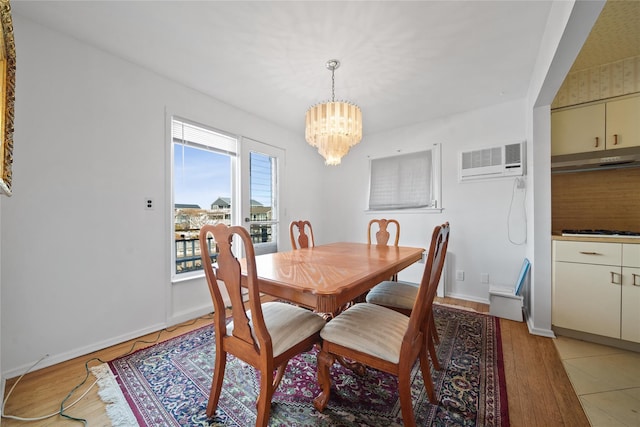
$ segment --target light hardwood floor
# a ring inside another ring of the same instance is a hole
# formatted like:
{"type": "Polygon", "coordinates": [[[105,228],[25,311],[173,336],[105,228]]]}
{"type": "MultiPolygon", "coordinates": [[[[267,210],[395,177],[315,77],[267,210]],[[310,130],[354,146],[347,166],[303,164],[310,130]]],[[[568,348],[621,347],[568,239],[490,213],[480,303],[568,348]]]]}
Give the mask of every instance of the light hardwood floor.
{"type": "MultiPolygon", "coordinates": [[[[565,371],[552,339],[530,335],[525,323],[501,319],[502,341],[510,420],[511,426],[568,426],[572,427],[589,426],[587,419],[565,371]]],[[[13,392],[4,410],[5,414],[24,417],[34,417],[58,412],[62,401],[86,376],[85,364],[94,357],[106,362],[132,351],[135,339],[85,356],[35,371],[24,376],[13,392]]],[[[65,412],[69,415],[87,420],[89,426],[111,426],[105,412],[105,406],[100,399],[95,385],[82,400],[65,412]]],[[[211,318],[206,316],[183,325],[140,338],[140,341],[152,342],[165,340],[212,322],[211,318]]],[[[27,423],[6,418],[2,418],[2,426],[75,426],[80,424],[76,421],[56,416],[45,420],[27,423]]],[[[488,313],[488,305],[447,298],[436,298],[436,302],[467,307],[483,313],[488,313]]],[[[95,380],[91,374],[86,382],[66,403],[73,403],[95,380]]],[[[17,378],[7,380],[5,394],[10,390],[17,378]]],[[[152,344],[138,342],[134,344],[136,350],[152,344]]],[[[92,360],[88,366],[98,365],[99,360],[92,360]]]]}

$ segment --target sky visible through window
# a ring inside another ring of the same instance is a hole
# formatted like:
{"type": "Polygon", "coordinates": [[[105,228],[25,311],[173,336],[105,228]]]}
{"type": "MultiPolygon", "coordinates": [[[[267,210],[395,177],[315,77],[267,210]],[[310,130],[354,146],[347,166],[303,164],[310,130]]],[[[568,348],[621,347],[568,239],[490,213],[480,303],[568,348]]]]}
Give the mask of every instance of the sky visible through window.
{"type": "MultiPolygon", "coordinates": [[[[180,144],[174,144],[174,195],[176,204],[197,204],[203,209],[209,209],[214,201],[222,197],[231,198],[231,159],[228,155],[180,144]]],[[[272,194],[271,177],[272,173],[270,160],[268,156],[252,152],[251,159],[251,198],[266,206],[270,206],[272,194]]]]}
{"type": "Polygon", "coordinates": [[[227,155],[183,145],[177,143],[174,147],[174,195],[176,204],[197,204],[203,209],[210,209],[212,203],[220,197],[231,198],[231,158],[227,155]]]}

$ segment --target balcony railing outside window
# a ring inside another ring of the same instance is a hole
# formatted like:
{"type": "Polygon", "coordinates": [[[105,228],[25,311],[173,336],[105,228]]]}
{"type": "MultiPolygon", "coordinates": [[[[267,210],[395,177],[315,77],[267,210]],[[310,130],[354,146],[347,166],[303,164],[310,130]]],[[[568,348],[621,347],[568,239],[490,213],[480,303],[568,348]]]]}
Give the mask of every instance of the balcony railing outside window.
{"type": "MultiPolygon", "coordinates": [[[[183,273],[193,271],[202,270],[202,265],[200,244],[198,238],[188,238],[178,238],[175,240],[176,268],[176,273],[183,273]]],[[[266,225],[252,224],[250,227],[250,233],[254,244],[267,243],[272,243],[272,225],[266,225]]],[[[212,238],[208,238],[207,240],[212,262],[216,262],[218,253],[216,243],[212,238]]],[[[197,234],[197,230],[192,230],[194,232],[197,234]]]]}
{"type": "MultiPolygon", "coordinates": [[[[176,273],[182,273],[191,271],[202,270],[202,265],[200,245],[198,238],[185,238],[175,240],[176,266],[176,273]]],[[[211,261],[214,262],[217,260],[217,250],[215,242],[213,238],[209,238],[208,241],[209,252],[211,255],[211,261]]]]}

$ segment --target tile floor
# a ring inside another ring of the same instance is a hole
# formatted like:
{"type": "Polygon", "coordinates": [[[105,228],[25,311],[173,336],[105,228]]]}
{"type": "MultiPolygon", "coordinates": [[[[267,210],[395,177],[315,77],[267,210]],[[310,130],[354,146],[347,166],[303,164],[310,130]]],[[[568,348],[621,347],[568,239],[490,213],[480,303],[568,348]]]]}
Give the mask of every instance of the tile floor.
{"type": "Polygon", "coordinates": [[[555,341],[556,347],[575,391],[579,398],[592,427],[620,427],[624,426],[635,427],[640,426],[640,353],[614,348],[561,336],[558,336],[555,341]]]}

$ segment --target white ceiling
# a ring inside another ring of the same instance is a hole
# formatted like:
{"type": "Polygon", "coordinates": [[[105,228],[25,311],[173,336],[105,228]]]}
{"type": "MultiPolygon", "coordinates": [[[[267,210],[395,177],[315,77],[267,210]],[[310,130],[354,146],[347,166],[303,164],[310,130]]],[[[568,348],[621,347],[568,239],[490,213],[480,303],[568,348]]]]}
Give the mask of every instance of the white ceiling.
{"type": "MultiPolygon", "coordinates": [[[[27,1],[13,0],[12,15],[24,17],[82,40],[243,110],[267,119],[300,134],[304,134],[304,113],[312,105],[331,97],[331,74],[325,67],[325,61],[336,57],[342,63],[335,75],[335,99],[344,99],[360,105],[363,113],[364,133],[373,133],[523,97],[526,93],[551,5],[550,1],[365,1],[354,2],[266,1],[194,1],[27,1]]],[[[15,37],[19,67],[20,40],[15,37]]]]}

